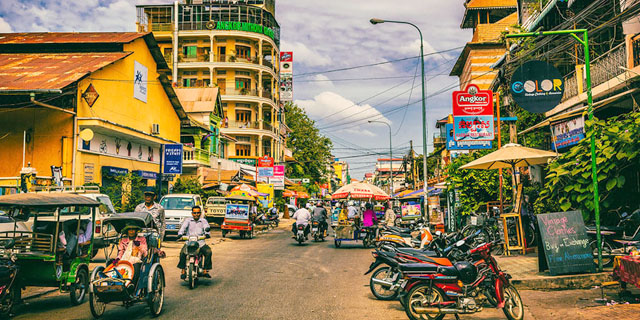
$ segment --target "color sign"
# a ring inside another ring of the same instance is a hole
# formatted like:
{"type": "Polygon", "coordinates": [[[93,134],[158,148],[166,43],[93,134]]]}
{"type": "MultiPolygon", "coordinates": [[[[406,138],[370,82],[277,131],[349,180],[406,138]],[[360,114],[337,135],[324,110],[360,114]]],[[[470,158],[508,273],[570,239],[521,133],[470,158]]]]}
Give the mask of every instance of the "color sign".
{"type": "Polygon", "coordinates": [[[463,150],[486,149],[492,149],[492,141],[486,141],[482,140],[478,141],[476,140],[460,141],[455,141],[454,136],[453,124],[446,124],[446,149],[451,151],[452,150],[463,150]]]}
{"type": "Polygon", "coordinates": [[[551,125],[552,133],[553,131],[551,146],[552,150],[560,149],[578,144],[581,140],[585,138],[584,122],[584,118],[580,115],[579,117],[566,121],[561,122],[551,125]]]}
{"type": "Polygon", "coordinates": [[[183,147],[182,144],[164,144],[163,167],[163,173],[168,174],[182,174],[183,147]]]}
{"type": "Polygon", "coordinates": [[[273,184],[275,190],[284,190],[285,184],[285,166],[283,165],[277,165],[273,167],[273,175],[269,180],[270,183],[273,184]]]}
{"type": "Polygon", "coordinates": [[[258,158],[258,161],[257,166],[260,167],[273,167],[274,165],[274,159],[271,157],[265,155],[264,157],[258,158]]]}
{"type": "Polygon", "coordinates": [[[532,113],[544,113],[556,107],[561,101],[564,91],[564,81],[559,71],[552,65],[542,61],[535,61],[529,61],[520,66],[512,75],[510,91],[513,98],[520,107],[532,113]]]}
{"type": "Polygon", "coordinates": [[[236,220],[248,220],[249,218],[249,205],[245,204],[227,204],[226,207],[225,219],[236,220]]]}
{"type": "Polygon", "coordinates": [[[494,121],[493,110],[493,94],[491,90],[481,90],[475,85],[469,84],[464,91],[453,91],[452,96],[454,127],[454,140],[459,141],[480,141],[484,140],[488,141],[494,139],[494,132],[493,125],[494,121]]]}

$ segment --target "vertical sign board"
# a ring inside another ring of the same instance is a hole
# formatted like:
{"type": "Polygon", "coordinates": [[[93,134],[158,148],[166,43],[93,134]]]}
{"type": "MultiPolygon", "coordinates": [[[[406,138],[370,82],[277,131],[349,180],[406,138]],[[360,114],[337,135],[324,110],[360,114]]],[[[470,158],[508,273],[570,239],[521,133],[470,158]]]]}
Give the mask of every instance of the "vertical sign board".
{"type": "Polygon", "coordinates": [[[568,212],[557,212],[537,215],[538,226],[541,236],[541,240],[540,244],[543,248],[545,259],[551,275],[578,273],[595,272],[595,266],[592,251],[589,245],[590,241],[587,235],[582,215],[580,211],[570,211],[568,212]]]}
{"type": "Polygon", "coordinates": [[[273,176],[270,180],[270,183],[273,184],[275,190],[284,190],[285,184],[285,166],[283,165],[275,165],[273,168],[273,176]]]}
{"type": "Polygon", "coordinates": [[[454,91],[452,95],[454,124],[454,140],[459,141],[489,141],[494,139],[494,123],[493,100],[493,94],[491,90],[481,90],[475,85],[469,84],[464,91],[454,91]]]}
{"type": "Polygon", "coordinates": [[[292,63],[293,65],[293,52],[280,52],[280,84],[279,82],[280,89],[280,101],[293,101],[293,82],[292,78],[293,70],[292,63]]]}
{"type": "Polygon", "coordinates": [[[274,159],[266,155],[257,159],[257,182],[264,182],[268,183],[269,179],[274,175],[274,159]]]}
{"type": "Polygon", "coordinates": [[[164,144],[163,167],[163,174],[182,174],[183,147],[182,144],[164,144]]]}
{"type": "Polygon", "coordinates": [[[133,97],[141,101],[146,103],[147,101],[148,74],[148,68],[142,64],[134,60],[134,71],[133,86],[134,88],[133,97]]]}

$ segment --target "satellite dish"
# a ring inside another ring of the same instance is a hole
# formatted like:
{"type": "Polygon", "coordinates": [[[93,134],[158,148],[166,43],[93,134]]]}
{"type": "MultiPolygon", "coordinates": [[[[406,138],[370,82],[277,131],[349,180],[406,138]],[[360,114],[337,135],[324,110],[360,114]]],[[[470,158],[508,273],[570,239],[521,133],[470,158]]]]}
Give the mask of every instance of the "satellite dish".
{"type": "Polygon", "coordinates": [[[82,130],[79,135],[82,140],[84,141],[88,141],[92,140],[94,136],[94,132],[90,129],[87,128],[87,129],[82,130]]]}

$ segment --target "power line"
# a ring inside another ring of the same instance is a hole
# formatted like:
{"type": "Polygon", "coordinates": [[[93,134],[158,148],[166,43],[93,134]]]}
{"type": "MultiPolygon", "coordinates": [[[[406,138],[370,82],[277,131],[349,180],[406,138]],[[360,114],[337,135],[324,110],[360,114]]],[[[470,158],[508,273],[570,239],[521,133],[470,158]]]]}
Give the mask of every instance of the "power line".
{"type": "Polygon", "coordinates": [[[312,79],[300,80],[296,80],[296,83],[305,82],[330,82],[351,81],[359,81],[378,80],[399,79],[407,79],[412,77],[410,76],[390,76],[386,77],[376,77],[356,78],[352,78],[330,79],[312,79]]]}

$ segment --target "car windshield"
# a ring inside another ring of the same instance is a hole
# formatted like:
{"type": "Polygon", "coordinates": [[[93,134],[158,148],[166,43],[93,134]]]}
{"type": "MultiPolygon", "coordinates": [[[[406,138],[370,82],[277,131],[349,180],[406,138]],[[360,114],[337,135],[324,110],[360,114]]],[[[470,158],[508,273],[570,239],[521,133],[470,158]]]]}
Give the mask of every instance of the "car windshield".
{"type": "Polygon", "coordinates": [[[174,197],[166,197],[161,200],[161,206],[166,210],[191,210],[194,205],[194,201],[193,198],[189,198],[185,197],[186,198],[174,197]]]}

